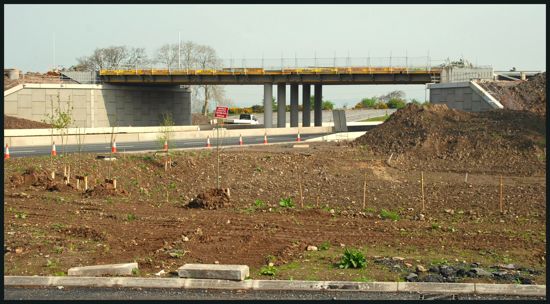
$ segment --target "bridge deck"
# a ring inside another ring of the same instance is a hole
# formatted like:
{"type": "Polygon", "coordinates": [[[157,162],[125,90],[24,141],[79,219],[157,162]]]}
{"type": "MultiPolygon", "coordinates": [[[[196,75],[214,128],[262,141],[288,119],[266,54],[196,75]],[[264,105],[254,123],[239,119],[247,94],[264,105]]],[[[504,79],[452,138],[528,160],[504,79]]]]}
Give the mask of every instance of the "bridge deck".
{"type": "Polygon", "coordinates": [[[298,68],[274,70],[266,70],[262,68],[235,68],[199,70],[142,69],[126,70],[100,70],[100,77],[104,83],[147,85],[258,85],[271,83],[276,84],[312,84],[335,85],[384,84],[422,84],[440,82],[441,69],[395,67],[349,67],[345,68],[335,67],[310,67],[308,68],[298,68]]]}
{"type": "Polygon", "coordinates": [[[220,70],[216,69],[150,69],[100,70],[100,76],[123,76],[146,75],[181,75],[185,76],[190,75],[230,75],[234,76],[251,75],[301,75],[324,74],[334,75],[343,74],[428,74],[440,76],[441,69],[393,67],[312,67],[310,68],[293,68],[277,70],[266,70],[262,68],[225,68],[220,70]]]}

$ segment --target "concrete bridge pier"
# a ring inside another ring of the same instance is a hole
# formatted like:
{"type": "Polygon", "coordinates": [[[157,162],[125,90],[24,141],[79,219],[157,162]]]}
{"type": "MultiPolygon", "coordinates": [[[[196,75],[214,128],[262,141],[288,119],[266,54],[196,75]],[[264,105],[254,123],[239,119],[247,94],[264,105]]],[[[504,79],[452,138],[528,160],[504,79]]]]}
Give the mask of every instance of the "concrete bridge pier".
{"type": "Polygon", "coordinates": [[[290,94],[290,127],[298,127],[298,93],[299,95],[298,89],[298,85],[296,84],[292,84],[290,88],[291,89],[290,94]]]}
{"type": "Polygon", "coordinates": [[[273,119],[272,118],[272,108],[273,94],[272,89],[273,91],[273,85],[270,83],[266,84],[264,84],[264,127],[267,128],[271,128],[273,119]]]}
{"type": "Polygon", "coordinates": [[[277,127],[280,128],[285,128],[286,126],[286,84],[278,84],[277,93],[277,102],[278,106],[277,111],[277,127]]]}
{"type": "Polygon", "coordinates": [[[314,126],[322,126],[322,85],[318,84],[317,83],[314,87],[314,126]]]}
{"type": "Polygon", "coordinates": [[[311,117],[310,112],[311,106],[310,102],[311,90],[311,85],[309,84],[303,84],[302,87],[302,102],[303,106],[302,117],[302,126],[305,127],[309,127],[310,125],[310,119],[311,117]]]}

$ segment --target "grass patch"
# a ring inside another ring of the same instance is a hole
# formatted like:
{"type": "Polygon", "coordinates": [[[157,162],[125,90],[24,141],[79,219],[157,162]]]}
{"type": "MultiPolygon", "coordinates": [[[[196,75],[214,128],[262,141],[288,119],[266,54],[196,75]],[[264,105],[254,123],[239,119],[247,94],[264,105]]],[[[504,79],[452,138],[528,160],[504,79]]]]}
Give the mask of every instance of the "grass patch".
{"type": "Polygon", "coordinates": [[[279,202],[279,206],[283,207],[284,208],[294,208],[294,204],[291,198],[282,198],[279,202]]]}
{"type": "Polygon", "coordinates": [[[372,122],[385,121],[391,116],[389,115],[386,115],[382,116],[374,117],[359,121],[362,122],[372,122]]]}
{"type": "Polygon", "coordinates": [[[269,266],[265,266],[260,269],[260,274],[263,275],[271,276],[275,276],[277,272],[277,270],[275,266],[271,266],[267,265],[269,266]]]}
{"type": "Polygon", "coordinates": [[[65,225],[64,225],[60,223],[55,223],[51,225],[51,228],[54,229],[54,230],[59,232],[60,231],[64,228],[65,228],[65,225]]]}
{"type": "Polygon", "coordinates": [[[329,241],[326,241],[322,243],[319,246],[319,250],[323,250],[322,251],[330,249],[331,244],[330,243],[329,241]]]}
{"type": "Polygon", "coordinates": [[[261,200],[257,199],[256,199],[254,203],[254,206],[257,208],[262,208],[266,206],[266,203],[261,200]]]}
{"type": "Polygon", "coordinates": [[[380,215],[382,219],[390,219],[394,221],[398,221],[400,218],[396,211],[394,212],[390,210],[383,209],[380,211],[380,215]]]}

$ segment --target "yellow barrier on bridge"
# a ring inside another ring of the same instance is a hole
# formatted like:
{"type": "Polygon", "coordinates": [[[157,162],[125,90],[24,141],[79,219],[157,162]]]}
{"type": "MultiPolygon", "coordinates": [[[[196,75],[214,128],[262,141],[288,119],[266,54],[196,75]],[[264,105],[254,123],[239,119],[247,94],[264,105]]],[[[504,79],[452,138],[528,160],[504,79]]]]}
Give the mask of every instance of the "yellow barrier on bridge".
{"type": "Polygon", "coordinates": [[[285,75],[294,74],[298,75],[303,74],[389,74],[441,74],[441,69],[437,68],[433,69],[419,68],[389,67],[347,67],[343,68],[339,67],[314,67],[310,68],[292,68],[277,70],[265,70],[262,68],[226,68],[221,70],[211,69],[201,69],[193,70],[189,69],[181,70],[157,69],[143,69],[121,70],[100,70],[100,76],[106,76],[161,75],[181,75],[185,76],[192,75],[285,75]]]}

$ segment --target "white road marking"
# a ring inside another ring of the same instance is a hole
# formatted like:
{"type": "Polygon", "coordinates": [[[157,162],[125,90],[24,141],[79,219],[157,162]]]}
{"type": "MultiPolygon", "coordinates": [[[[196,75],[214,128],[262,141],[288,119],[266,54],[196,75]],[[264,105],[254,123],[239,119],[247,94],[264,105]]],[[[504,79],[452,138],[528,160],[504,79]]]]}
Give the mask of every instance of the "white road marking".
{"type": "Polygon", "coordinates": [[[28,151],[26,150],[19,150],[15,151],[12,152],[16,153],[32,153],[37,151],[34,150],[28,151]]]}

